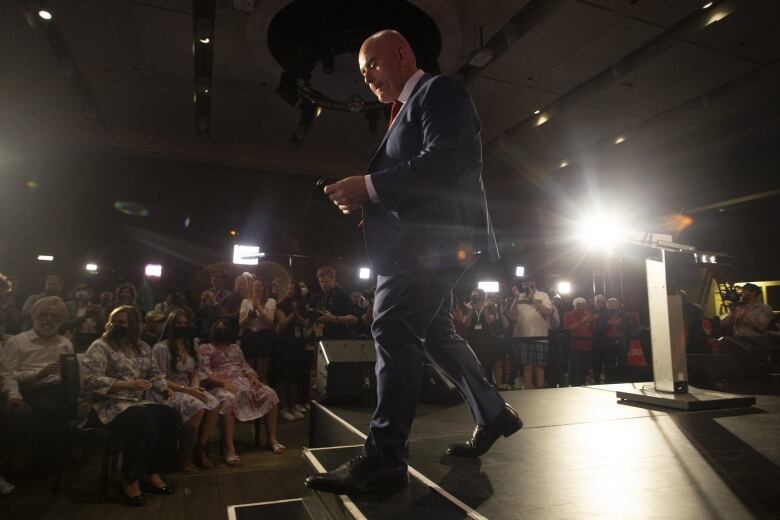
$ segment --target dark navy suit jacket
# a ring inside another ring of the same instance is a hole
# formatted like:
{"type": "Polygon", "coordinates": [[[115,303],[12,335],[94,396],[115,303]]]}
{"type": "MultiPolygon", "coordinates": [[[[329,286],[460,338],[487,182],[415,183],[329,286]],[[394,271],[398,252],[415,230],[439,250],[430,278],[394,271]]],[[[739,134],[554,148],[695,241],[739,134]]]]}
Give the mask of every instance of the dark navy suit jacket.
{"type": "Polygon", "coordinates": [[[467,267],[473,258],[473,251],[480,251],[497,260],[498,253],[482,180],[481,124],[472,101],[462,82],[453,77],[423,75],[371,160],[368,170],[380,203],[366,202],[363,207],[364,234],[367,251],[372,267],[378,275],[392,275],[444,268],[467,267]]]}

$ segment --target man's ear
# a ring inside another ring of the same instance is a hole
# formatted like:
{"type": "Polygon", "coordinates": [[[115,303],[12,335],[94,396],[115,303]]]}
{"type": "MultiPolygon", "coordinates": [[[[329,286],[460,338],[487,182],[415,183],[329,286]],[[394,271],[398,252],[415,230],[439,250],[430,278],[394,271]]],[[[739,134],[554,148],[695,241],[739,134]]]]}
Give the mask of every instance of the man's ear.
{"type": "Polygon", "coordinates": [[[404,64],[408,57],[406,50],[403,46],[398,46],[395,52],[399,62],[399,66],[404,64]]]}

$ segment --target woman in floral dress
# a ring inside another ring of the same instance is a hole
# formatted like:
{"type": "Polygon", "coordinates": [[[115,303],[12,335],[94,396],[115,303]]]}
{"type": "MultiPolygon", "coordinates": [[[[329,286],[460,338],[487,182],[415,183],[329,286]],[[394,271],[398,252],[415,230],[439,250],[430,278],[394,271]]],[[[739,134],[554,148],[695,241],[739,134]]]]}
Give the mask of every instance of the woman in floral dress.
{"type": "Polygon", "coordinates": [[[191,324],[187,311],[175,308],[168,316],[162,335],[165,339],[154,346],[152,353],[159,369],[165,376],[169,387],[174,393],[172,397],[162,403],[174,408],[181,416],[182,426],[179,443],[178,462],[180,469],[185,473],[198,473],[198,466],[209,468],[214,466],[206,454],[206,447],[210,434],[217,422],[221,406],[216,397],[200,386],[201,376],[196,349],[195,329],[191,324]],[[193,447],[195,463],[193,465],[193,447]]]}
{"type": "Polygon", "coordinates": [[[139,339],[141,317],[135,306],[124,305],[112,310],[102,337],[93,342],[86,352],[82,364],[84,373],[80,411],[83,422],[87,427],[106,427],[123,440],[122,474],[123,482],[120,489],[129,506],[144,506],[142,491],[158,494],[173,494],[173,488],[164,482],[160,475],[176,448],[176,433],[179,423],[179,416],[172,408],[159,404],[160,399],[152,394],[158,393],[166,399],[172,394],[151,355],[151,348],[139,339]]]}
{"type": "Polygon", "coordinates": [[[235,450],[234,441],[235,421],[251,421],[266,415],[266,435],[269,448],[276,454],[282,453],[285,448],[276,438],[278,406],[279,400],[274,390],[261,382],[256,373],[247,363],[238,345],[231,343],[227,320],[219,319],[212,325],[209,336],[210,343],[200,345],[198,349],[201,371],[205,377],[205,384],[221,403],[222,429],[223,448],[227,464],[236,466],[241,464],[235,450]]]}

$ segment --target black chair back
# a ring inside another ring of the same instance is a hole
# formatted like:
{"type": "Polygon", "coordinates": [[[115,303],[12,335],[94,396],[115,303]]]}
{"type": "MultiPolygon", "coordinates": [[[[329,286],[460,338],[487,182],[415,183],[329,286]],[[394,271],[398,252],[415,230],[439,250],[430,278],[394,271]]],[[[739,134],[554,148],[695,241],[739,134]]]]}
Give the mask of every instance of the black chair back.
{"type": "Polygon", "coordinates": [[[70,419],[75,419],[78,414],[78,398],[80,394],[80,372],[79,363],[76,354],[64,354],[60,356],[60,370],[62,390],[70,419]]]}

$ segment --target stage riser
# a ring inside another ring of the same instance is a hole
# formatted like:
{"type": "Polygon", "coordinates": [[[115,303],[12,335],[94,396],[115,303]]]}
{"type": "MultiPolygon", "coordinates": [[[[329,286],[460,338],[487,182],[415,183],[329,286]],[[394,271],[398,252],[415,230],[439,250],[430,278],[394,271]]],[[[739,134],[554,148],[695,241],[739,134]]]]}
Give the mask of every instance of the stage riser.
{"type": "Polygon", "coordinates": [[[309,435],[309,447],[314,448],[355,445],[364,443],[363,438],[349,430],[340,422],[313,403],[310,412],[309,435]]]}
{"type": "MultiPolygon", "coordinates": [[[[316,491],[304,486],[303,502],[310,514],[311,518],[318,520],[359,520],[353,515],[346,509],[343,502],[338,495],[316,491]]],[[[315,466],[307,452],[311,455],[317,453],[304,450],[303,460],[304,471],[308,474],[318,473],[321,470],[315,466]]]]}

